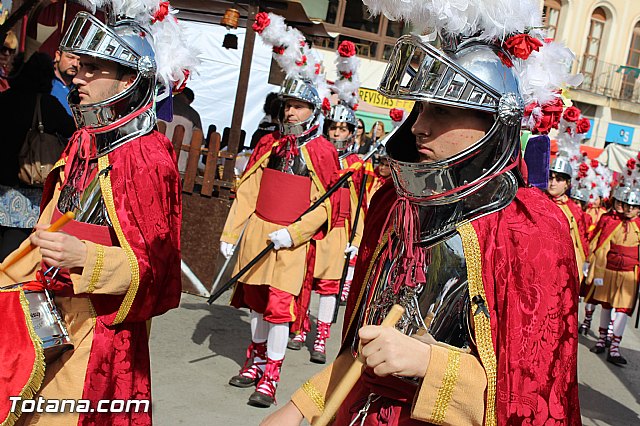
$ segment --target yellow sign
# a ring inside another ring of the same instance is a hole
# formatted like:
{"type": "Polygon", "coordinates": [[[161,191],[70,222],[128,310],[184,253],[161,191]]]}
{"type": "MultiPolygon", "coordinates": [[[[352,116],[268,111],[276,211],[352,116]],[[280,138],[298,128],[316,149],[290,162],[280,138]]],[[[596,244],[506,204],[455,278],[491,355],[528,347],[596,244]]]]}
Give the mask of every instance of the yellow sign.
{"type": "Polygon", "coordinates": [[[359,88],[359,96],[362,101],[373,106],[389,109],[395,108],[404,109],[410,112],[412,109],[415,101],[409,101],[393,99],[388,98],[378,92],[378,91],[366,88],[359,88]]]}

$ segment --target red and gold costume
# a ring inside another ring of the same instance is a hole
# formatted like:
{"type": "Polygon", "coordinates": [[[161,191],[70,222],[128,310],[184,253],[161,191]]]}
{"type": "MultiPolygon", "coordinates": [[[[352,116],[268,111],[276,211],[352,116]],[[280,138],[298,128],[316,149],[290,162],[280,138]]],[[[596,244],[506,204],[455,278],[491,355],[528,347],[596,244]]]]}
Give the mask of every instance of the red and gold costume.
{"type": "MultiPolygon", "coordinates": [[[[337,169],[337,156],[332,144],[320,135],[298,148],[309,169],[310,177],[288,174],[267,167],[270,157],[283,149],[289,151],[295,139],[280,136],[276,133],[262,137],[253,153],[239,184],[236,196],[222,234],[221,241],[236,245],[244,227],[238,260],[234,270],[234,274],[255,257],[269,242],[268,234],[286,226],[293,241],[293,248],[279,251],[273,250],[240,279],[240,287],[267,285],[295,296],[299,293],[304,277],[308,242],[313,236],[321,237],[318,233],[332,215],[332,196],[320,207],[307,214],[299,221],[295,221],[312,203],[326,192],[337,169]]],[[[242,305],[236,297],[233,304],[242,305]]],[[[328,232],[332,229],[329,223],[328,232]]]]}
{"type": "MultiPolygon", "coordinates": [[[[295,334],[307,333],[309,330],[308,311],[312,290],[323,296],[338,295],[342,272],[344,265],[345,249],[349,241],[358,204],[358,199],[364,173],[361,166],[362,162],[356,154],[351,154],[340,160],[342,173],[358,168],[348,180],[348,187],[338,189],[339,202],[337,208],[333,210],[331,231],[323,238],[310,245],[307,257],[307,271],[301,292],[296,301],[296,318],[290,330],[295,334]]],[[[359,247],[362,236],[362,232],[366,210],[366,200],[363,200],[360,210],[358,222],[356,226],[354,240],[350,242],[352,246],[359,247]]],[[[327,339],[329,331],[327,327],[326,334],[327,339]]]]}
{"type": "MultiPolygon", "coordinates": [[[[576,345],[577,271],[566,220],[537,189],[520,187],[514,201],[502,210],[485,216],[459,227],[467,268],[469,297],[486,299],[490,320],[475,305],[472,309],[476,347],[472,352],[437,343],[431,345],[431,356],[425,378],[414,384],[393,376],[380,378],[367,369],[338,411],[334,425],[347,425],[363,406],[371,392],[381,397],[373,401],[363,425],[455,424],[472,424],[550,424],[577,425],[581,423],[578,396],[576,345]]],[[[352,291],[349,297],[345,319],[343,346],[337,359],[331,365],[308,381],[293,395],[292,400],[308,420],[314,419],[323,409],[324,403],[352,360],[351,347],[360,313],[369,308],[369,301],[363,299],[363,283],[379,273],[381,253],[385,251],[384,228],[389,208],[397,198],[393,185],[387,183],[374,197],[365,228],[352,291]]]]}
{"type": "Polygon", "coordinates": [[[579,275],[580,282],[583,278],[583,263],[587,260],[589,253],[589,247],[587,226],[586,215],[578,205],[565,194],[559,197],[551,198],[560,208],[569,222],[570,232],[574,245],[574,249],[579,275]]]}
{"type": "Polygon", "coordinates": [[[589,302],[602,304],[606,309],[614,308],[631,314],[636,302],[638,287],[638,268],[640,264],[639,250],[640,244],[640,219],[625,220],[620,214],[610,214],[602,216],[595,231],[593,239],[596,243],[590,259],[590,269],[586,281],[587,286],[592,286],[595,278],[602,278],[603,286],[594,286],[589,288],[589,302]]]}
{"type": "MultiPolygon", "coordinates": [[[[87,257],[83,268],[60,271],[48,285],[54,292],[56,304],[67,325],[74,347],[46,366],[43,386],[36,395],[48,399],[89,399],[95,409],[99,400],[147,400],[151,403],[148,320],[178,306],[181,288],[180,261],[181,190],[170,141],[159,133],[154,132],[134,139],[99,157],[88,180],[97,179],[111,227],[71,221],[63,231],[82,240],[88,249],[87,257]]],[[[76,172],[78,147],[87,136],[86,130],[79,130],[63,154],[62,158],[50,174],[45,185],[40,224],[52,223],[61,215],[58,204],[66,177],[76,172]]],[[[82,424],[151,425],[151,409],[147,412],[111,413],[32,414],[24,420],[27,424],[56,425],[82,424]]],[[[48,268],[42,262],[40,252],[36,248],[1,275],[0,285],[35,280],[37,272],[48,268]]],[[[11,261],[17,251],[9,256],[5,262],[11,261]]],[[[26,240],[20,248],[30,244],[26,240]]]]}

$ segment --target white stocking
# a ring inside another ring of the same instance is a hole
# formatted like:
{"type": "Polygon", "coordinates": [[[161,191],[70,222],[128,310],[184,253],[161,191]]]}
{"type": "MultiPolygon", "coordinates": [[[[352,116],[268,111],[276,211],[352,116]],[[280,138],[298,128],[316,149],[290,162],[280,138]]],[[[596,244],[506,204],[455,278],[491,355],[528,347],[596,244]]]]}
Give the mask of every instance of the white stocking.
{"type": "Polygon", "coordinates": [[[287,323],[283,324],[274,324],[270,323],[267,342],[267,355],[270,360],[280,360],[284,359],[286,349],[288,341],[289,330],[289,326],[287,323]]]}
{"type": "Polygon", "coordinates": [[[335,308],[336,298],[334,295],[320,295],[318,313],[317,320],[323,322],[328,323],[332,323],[335,308]]]}
{"type": "Polygon", "coordinates": [[[268,336],[269,330],[269,323],[263,320],[263,314],[258,313],[254,311],[250,311],[251,336],[253,343],[262,343],[266,341],[268,336]]]}
{"type": "Polygon", "coordinates": [[[613,335],[615,336],[622,337],[622,336],[624,332],[627,321],[628,315],[625,315],[627,314],[621,312],[617,312],[615,318],[613,322],[613,335]]]}

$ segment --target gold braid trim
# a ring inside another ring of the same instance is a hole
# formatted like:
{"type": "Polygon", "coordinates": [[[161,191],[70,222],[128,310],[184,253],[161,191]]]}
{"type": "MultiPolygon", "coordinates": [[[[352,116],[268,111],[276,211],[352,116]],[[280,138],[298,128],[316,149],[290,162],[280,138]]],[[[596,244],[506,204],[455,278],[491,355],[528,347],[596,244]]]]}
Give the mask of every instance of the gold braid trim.
{"type": "Polygon", "coordinates": [[[98,282],[100,278],[104,265],[105,250],[104,245],[96,244],[96,261],[92,273],[88,287],[87,293],[93,293],[98,282]]]}
{"type": "Polygon", "coordinates": [[[445,420],[447,409],[451,401],[452,395],[459,376],[460,364],[460,351],[448,349],[447,365],[440,389],[439,387],[437,398],[429,421],[435,425],[443,425],[445,420]]]}
{"type": "Polygon", "coordinates": [[[119,242],[127,257],[131,273],[131,282],[123,301],[117,313],[112,325],[118,324],[124,321],[130,310],[139,287],[140,275],[138,261],[123,232],[116,212],[110,178],[108,174],[102,173],[109,165],[108,155],[104,155],[98,158],[100,186],[107,210],[108,215],[111,220],[119,242]]]}
{"type": "MultiPolygon", "coordinates": [[[[319,190],[321,196],[325,194],[326,191],[316,172],[313,164],[307,150],[306,146],[301,146],[300,151],[310,172],[310,176],[313,182],[319,190]]],[[[327,211],[327,234],[331,229],[332,209],[330,197],[324,201],[327,211]]]]}
{"type": "Polygon", "coordinates": [[[389,233],[385,232],[383,236],[375,250],[373,254],[367,271],[357,299],[356,306],[349,320],[349,324],[347,328],[347,333],[344,334],[343,339],[346,335],[351,327],[356,315],[358,310],[357,308],[360,304],[368,283],[370,276],[381,251],[385,248],[389,238],[389,233]]]}
{"type": "MultiPolygon", "coordinates": [[[[29,304],[23,290],[20,288],[8,290],[0,290],[0,292],[19,292],[19,297],[28,331],[35,351],[35,358],[31,374],[27,382],[18,396],[22,399],[32,399],[39,390],[44,380],[45,372],[45,361],[43,348],[41,339],[34,330],[30,314],[29,304]]],[[[17,404],[15,412],[10,412],[7,417],[0,425],[1,426],[11,426],[15,424],[21,415],[21,405],[17,404]]]]}
{"type": "Polygon", "coordinates": [[[302,386],[302,390],[305,392],[320,411],[323,412],[325,407],[325,401],[324,397],[308,379],[302,386]]]}
{"type": "Polygon", "coordinates": [[[467,263],[467,273],[470,299],[472,300],[472,310],[475,326],[475,333],[479,355],[487,376],[487,391],[485,413],[485,426],[495,426],[496,422],[497,362],[492,339],[490,320],[473,300],[476,296],[480,296],[486,305],[486,298],[482,278],[482,268],[480,247],[477,235],[471,223],[467,222],[457,228],[462,240],[463,249],[467,263]]]}

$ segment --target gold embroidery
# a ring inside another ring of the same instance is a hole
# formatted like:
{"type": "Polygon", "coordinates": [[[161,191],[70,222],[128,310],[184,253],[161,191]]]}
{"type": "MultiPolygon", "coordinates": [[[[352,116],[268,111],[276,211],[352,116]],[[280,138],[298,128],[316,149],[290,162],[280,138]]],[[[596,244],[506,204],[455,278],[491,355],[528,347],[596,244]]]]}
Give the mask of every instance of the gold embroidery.
{"type": "MultiPolygon", "coordinates": [[[[35,331],[31,319],[31,315],[28,302],[23,290],[19,288],[7,290],[0,290],[0,292],[19,292],[19,300],[21,305],[29,335],[33,344],[35,353],[35,358],[31,373],[29,378],[22,390],[18,396],[22,399],[29,399],[33,398],[40,388],[44,380],[45,370],[45,364],[44,353],[41,340],[35,331]]],[[[15,411],[8,414],[8,416],[4,419],[0,425],[5,426],[9,426],[14,424],[22,414],[21,408],[18,404],[15,411]]]]}
{"type": "Polygon", "coordinates": [[[104,245],[96,244],[96,259],[94,267],[92,273],[87,291],[87,293],[93,293],[98,282],[100,278],[104,265],[105,250],[104,245]]]}
{"type": "Polygon", "coordinates": [[[471,223],[465,223],[457,228],[462,240],[463,249],[467,263],[467,274],[469,286],[469,294],[472,301],[472,312],[478,312],[474,316],[475,332],[479,355],[487,376],[487,392],[485,414],[485,425],[490,426],[496,425],[496,391],[497,363],[492,338],[490,320],[473,300],[477,295],[486,301],[486,296],[483,285],[481,255],[479,242],[475,231],[471,223]]]}
{"type": "Polygon", "coordinates": [[[299,222],[294,222],[294,223],[290,225],[290,227],[294,232],[295,235],[293,239],[296,243],[304,241],[303,240],[303,238],[302,233],[299,227],[299,222]]]}
{"type": "Polygon", "coordinates": [[[119,221],[116,212],[110,178],[108,174],[102,173],[109,165],[108,155],[98,157],[100,186],[107,210],[108,215],[111,220],[119,242],[127,257],[131,273],[131,282],[123,301],[117,313],[112,325],[121,323],[127,316],[132,305],[138,289],[140,277],[138,261],[123,232],[119,221]]]}
{"type": "Polygon", "coordinates": [[[302,389],[309,397],[314,403],[318,409],[322,412],[324,411],[325,401],[324,397],[315,387],[309,380],[302,385],[302,389]]]}
{"type": "MultiPolygon", "coordinates": [[[[369,280],[372,271],[378,257],[380,253],[387,243],[389,238],[389,233],[385,232],[383,236],[375,250],[372,257],[359,293],[357,301],[355,306],[358,307],[360,304],[369,280]]],[[[350,328],[357,313],[358,309],[354,309],[347,328],[347,332],[350,328]]],[[[349,333],[344,333],[343,338],[349,333]]]]}
{"type": "Polygon", "coordinates": [[[431,416],[430,422],[436,425],[440,425],[443,424],[446,416],[446,412],[451,400],[454,389],[458,379],[460,367],[460,352],[456,350],[448,350],[448,358],[447,365],[440,389],[439,390],[431,416]]]}

